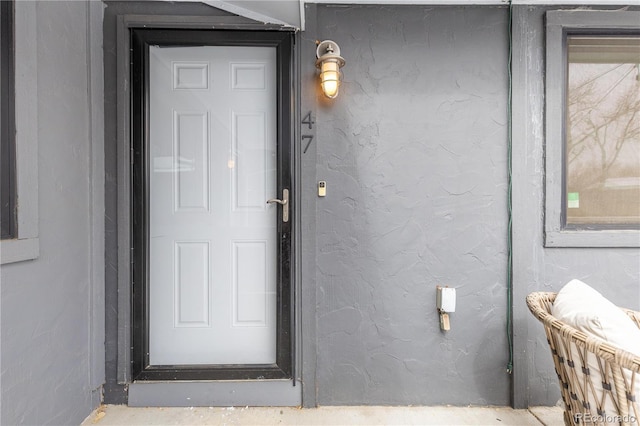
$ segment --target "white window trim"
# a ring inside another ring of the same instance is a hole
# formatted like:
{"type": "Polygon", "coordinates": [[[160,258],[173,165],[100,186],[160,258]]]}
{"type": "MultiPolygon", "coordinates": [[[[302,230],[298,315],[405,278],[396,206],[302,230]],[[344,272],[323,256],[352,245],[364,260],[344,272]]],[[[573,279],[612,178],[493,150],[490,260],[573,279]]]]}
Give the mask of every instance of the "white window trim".
{"type": "Polygon", "coordinates": [[[566,30],[577,29],[640,29],[640,11],[603,11],[564,10],[547,12],[546,37],[546,88],[545,185],[545,247],[640,247],[640,230],[613,230],[609,229],[593,230],[568,230],[563,228],[562,217],[562,205],[564,154],[564,98],[566,51],[564,44],[564,34],[566,30]]]}
{"type": "Polygon", "coordinates": [[[14,5],[15,9],[15,99],[16,139],[17,208],[17,238],[0,241],[0,263],[5,264],[35,259],[39,256],[38,199],[38,148],[37,55],[36,2],[15,1],[14,5]]]}

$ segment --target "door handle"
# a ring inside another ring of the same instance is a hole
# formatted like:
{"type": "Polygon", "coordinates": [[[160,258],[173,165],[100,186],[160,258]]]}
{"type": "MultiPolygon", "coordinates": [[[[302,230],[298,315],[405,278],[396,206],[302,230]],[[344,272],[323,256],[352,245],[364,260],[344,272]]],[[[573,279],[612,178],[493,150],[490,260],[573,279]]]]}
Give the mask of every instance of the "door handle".
{"type": "Polygon", "coordinates": [[[274,204],[276,203],[282,205],[282,221],[286,223],[289,219],[289,189],[283,189],[282,199],[273,198],[266,201],[267,204],[274,204]]]}

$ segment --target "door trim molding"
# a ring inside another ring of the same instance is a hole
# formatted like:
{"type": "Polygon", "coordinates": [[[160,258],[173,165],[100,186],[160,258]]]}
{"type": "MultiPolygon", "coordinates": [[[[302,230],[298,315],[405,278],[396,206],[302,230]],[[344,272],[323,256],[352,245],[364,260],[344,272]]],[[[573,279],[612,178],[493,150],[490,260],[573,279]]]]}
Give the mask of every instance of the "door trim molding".
{"type": "Polygon", "coordinates": [[[276,326],[276,362],[271,365],[173,365],[151,366],[149,362],[149,245],[149,142],[149,46],[240,46],[271,47],[276,49],[276,82],[278,173],[277,179],[278,193],[291,188],[291,102],[286,102],[292,97],[290,84],[291,78],[292,34],[275,31],[263,31],[169,30],[144,28],[131,30],[131,93],[132,97],[131,126],[131,223],[132,295],[132,380],[205,380],[286,379],[292,377],[293,353],[291,270],[292,243],[291,222],[278,221],[278,248],[276,326]]]}
{"type": "Polygon", "coordinates": [[[131,29],[131,93],[132,97],[131,154],[131,227],[132,344],[132,380],[223,380],[288,379],[292,377],[293,335],[292,325],[291,222],[277,221],[278,246],[276,328],[276,363],[267,365],[150,365],[149,320],[149,267],[150,263],[149,242],[149,181],[150,177],[149,138],[149,46],[236,46],[267,47],[276,48],[276,81],[278,174],[277,179],[278,193],[291,187],[291,102],[287,102],[292,96],[290,85],[291,78],[292,34],[276,31],[241,31],[144,29],[131,29]]]}
{"type": "Polygon", "coordinates": [[[130,143],[131,122],[130,39],[130,30],[138,28],[197,29],[258,30],[287,30],[278,25],[262,24],[238,16],[188,16],[166,15],[118,15],[117,20],[117,80],[119,89],[117,95],[117,134],[118,162],[117,166],[118,188],[117,202],[118,206],[118,258],[117,262],[118,276],[118,321],[117,382],[124,385],[131,381],[131,335],[130,331],[131,317],[130,307],[131,299],[129,292],[131,272],[130,252],[127,248],[131,247],[130,196],[131,191],[130,182],[131,178],[130,171],[131,158],[130,143]]]}
{"type": "MultiPolygon", "coordinates": [[[[291,34],[290,39],[292,43],[297,37],[290,29],[275,25],[258,23],[245,18],[233,16],[176,16],[154,15],[118,15],[117,20],[117,75],[118,89],[117,97],[118,197],[118,262],[118,303],[117,381],[121,384],[136,387],[132,380],[131,328],[132,324],[130,284],[132,270],[131,261],[131,220],[130,216],[131,202],[131,141],[130,137],[132,112],[130,102],[131,97],[130,30],[138,28],[203,29],[219,29],[256,31],[275,30],[291,34]]],[[[287,87],[291,90],[290,121],[297,115],[296,96],[299,75],[295,71],[297,62],[295,49],[291,48],[290,71],[287,87]]],[[[291,377],[300,377],[301,373],[296,366],[302,366],[300,347],[296,346],[292,352],[291,377]]],[[[291,291],[292,299],[297,298],[299,283],[296,274],[292,273],[291,291]]],[[[262,388],[269,383],[281,383],[283,380],[261,380],[246,383],[260,383],[262,388]]],[[[292,191],[296,186],[292,163],[290,173],[292,191]]],[[[299,324],[299,312],[292,312],[291,321],[299,324]]],[[[296,328],[291,337],[292,345],[297,345],[295,334],[301,332],[296,328]]],[[[289,128],[290,137],[296,135],[292,121],[289,128]]],[[[275,403],[273,405],[289,405],[289,398],[285,396],[281,404],[275,403]]],[[[296,386],[292,383],[296,393],[300,394],[303,386],[296,386]]],[[[299,218],[299,213],[295,208],[292,212],[293,217],[299,218]]],[[[207,382],[213,385],[222,385],[227,382],[207,382]]],[[[299,253],[294,243],[292,254],[299,253]]],[[[296,271],[295,264],[291,265],[294,273],[296,271]]],[[[296,226],[300,220],[296,220],[292,226],[296,226]]],[[[155,382],[160,387],[164,382],[155,382]]]]}

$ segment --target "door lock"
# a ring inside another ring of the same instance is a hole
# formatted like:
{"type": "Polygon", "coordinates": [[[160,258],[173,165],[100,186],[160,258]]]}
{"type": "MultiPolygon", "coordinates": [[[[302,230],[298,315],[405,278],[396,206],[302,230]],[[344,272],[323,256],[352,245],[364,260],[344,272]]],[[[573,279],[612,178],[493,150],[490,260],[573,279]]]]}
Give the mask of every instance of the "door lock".
{"type": "Polygon", "coordinates": [[[272,204],[276,203],[282,205],[282,221],[286,223],[289,219],[289,189],[283,189],[282,199],[273,198],[266,201],[267,204],[272,204]]]}

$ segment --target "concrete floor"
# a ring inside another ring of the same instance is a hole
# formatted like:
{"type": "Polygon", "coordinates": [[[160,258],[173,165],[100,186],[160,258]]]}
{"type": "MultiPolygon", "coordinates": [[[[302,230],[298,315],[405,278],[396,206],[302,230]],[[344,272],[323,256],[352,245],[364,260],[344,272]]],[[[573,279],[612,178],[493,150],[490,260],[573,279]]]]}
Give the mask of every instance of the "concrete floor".
{"type": "Polygon", "coordinates": [[[528,410],[516,410],[506,407],[386,407],[376,406],[322,407],[311,409],[276,407],[191,407],[187,408],[167,407],[158,407],[138,408],[114,405],[101,406],[81,424],[106,426],[117,425],[357,425],[487,425],[548,426],[563,425],[562,409],[558,407],[535,407],[528,410]]]}

